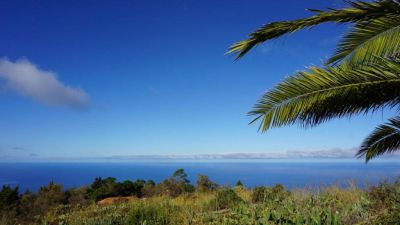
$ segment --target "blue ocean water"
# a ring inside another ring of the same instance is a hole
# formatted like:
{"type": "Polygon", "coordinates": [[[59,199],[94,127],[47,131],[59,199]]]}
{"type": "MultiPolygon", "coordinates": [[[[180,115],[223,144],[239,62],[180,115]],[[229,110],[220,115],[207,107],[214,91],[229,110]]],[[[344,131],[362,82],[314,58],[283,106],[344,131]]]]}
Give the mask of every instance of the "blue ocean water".
{"type": "Polygon", "coordinates": [[[374,162],[367,164],[360,161],[350,162],[306,162],[274,161],[262,162],[129,162],[79,163],[10,163],[0,163],[0,185],[18,185],[22,191],[27,189],[35,191],[41,186],[45,185],[52,181],[63,184],[65,188],[76,187],[89,184],[97,177],[106,177],[111,176],[121,180],[129,179],[133,180],[138,178],[151,179],[158,182],[168,177],[178,168],[184,168],[193,184],[198,174],[206,174],[214,181],[222,185],[233,185],[240,179],[245,186],[252,187],[260,185],[274,185],[278,183],[282,184],[289,188],[311,186],[311,187],[335,184],[343,186],[352,180],[362,187],[366,184],[375,184],[383,180],[393,180],[400,175],[400,162],[374,162]]]}

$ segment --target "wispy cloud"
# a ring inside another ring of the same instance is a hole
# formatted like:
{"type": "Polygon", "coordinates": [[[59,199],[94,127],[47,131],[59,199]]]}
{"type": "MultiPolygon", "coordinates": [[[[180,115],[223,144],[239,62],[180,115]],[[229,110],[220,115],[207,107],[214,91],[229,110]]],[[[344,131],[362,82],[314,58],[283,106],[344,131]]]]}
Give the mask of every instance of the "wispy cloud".
{"type": "Polygon", "coordinates": [[[0,149],[0,161],[6,161],[10,160],[17,161],[23,159],[21,160],[33,159],[38,156],[36,153],[33,153],[29,150],[23,147],[18,146],[12,147],[7,147],[1,146],[0,149]]]}
{"type": "Polygon", "coordinates": [[[67,86],[57,79],[57,74],[51,71],[42,70],[37,66],[26,59],[21,59],[14,62],[13,62],[5,58],[0,59],[0,78],[4,79],[8,88],[20,95],[28,97],[45,104],[55,106],[64,106],[76,109],[81,109],[87,107],[89,103],[89,96],[81,89],[67,86]]]}

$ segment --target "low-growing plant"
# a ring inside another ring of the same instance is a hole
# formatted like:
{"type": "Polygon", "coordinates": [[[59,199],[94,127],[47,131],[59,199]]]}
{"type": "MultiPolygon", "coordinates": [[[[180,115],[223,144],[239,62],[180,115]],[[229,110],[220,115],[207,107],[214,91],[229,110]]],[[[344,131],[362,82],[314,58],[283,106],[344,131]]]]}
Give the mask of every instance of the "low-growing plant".
{"type": "Polygon", "coordinates": [[[235,191],[229,188],[223,188],[221,189],[220,189],[216,192],[215,197],[211,202],[211,203],[215,210],[218,210],[231,208],[238,205],[239,204],[244,202],[235,192],[235,191]]]}
{"type": "Polygon", "coordinates": [[[169,201],[153,202],[155,201],[149,203],[145,202],[140,202],[137,204],[133,204],[125,220],[125,224],[138,225],[177,225],[182,224],[177,215],[179,211],[178,207],[173,205],[169,201]]]}
{"type": "Polygon", "coordinates": [[[290,193],[285,189],[283,185],[278,184],[273,187],[272,188],[264,186],[260,186],[253,189],[252,195],[251,199],[253,203],[264,203],[268,201],[281,201],[287,197],[290,193]]]}

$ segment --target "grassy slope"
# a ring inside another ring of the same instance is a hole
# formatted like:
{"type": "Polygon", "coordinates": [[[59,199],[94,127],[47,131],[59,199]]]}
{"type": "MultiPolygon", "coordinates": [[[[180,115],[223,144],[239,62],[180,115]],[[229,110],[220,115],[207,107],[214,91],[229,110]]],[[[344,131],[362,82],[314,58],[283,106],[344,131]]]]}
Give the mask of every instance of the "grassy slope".
{"type": "Polygon", "coordinates": [[[107,206],[100,206],[94,203],[88,206],[71,208],[63,206],[47,214],[42,222],[49,224],[144,224],[148,225],[165,224],[276,224],[398,224],[400,220],[400,186],[395,184],[382,184],[367,191],[352,187],[344,189],[332,186],[313,193],[306,189],[293,190],[289,192],[282,190],[275,191],[259,192],[242,188],[225,189],[204,193],[197,192],[173,198],[166,196],[160,196],[143,199],[139,199],[129,203],[124,203],[107,206]]]}

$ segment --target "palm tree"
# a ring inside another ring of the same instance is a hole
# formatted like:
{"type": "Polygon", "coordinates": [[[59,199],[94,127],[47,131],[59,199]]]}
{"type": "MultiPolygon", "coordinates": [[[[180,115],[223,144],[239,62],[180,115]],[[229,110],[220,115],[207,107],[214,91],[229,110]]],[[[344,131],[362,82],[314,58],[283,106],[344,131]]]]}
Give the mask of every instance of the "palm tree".
{"type": "MultiPolygon", "coordinates": [[[[236,54],[238,60],[254,47],[262,43],[299,30],[312,27],[326,22],[345,23],[350,23],[354,26],[342,39],[338,45],[336,52],[322,67],[311,67],[288,78],[279,84],[272,90],[264,94],[249,114],[255,116],[251,123],[259,121],[260,125],[259,129],[264,132],[271,128],[294,124],[311,127],[336,117],[345,117],[372,112],[386,108],[398,108],[400,104],[400,3],[395,0],[379,0],[372,2],[350,2],[349,8],[339,9],[331,9],[326,11],[310,10],[317,14],[311,17],[290,21],[275,22],[267,24],[251,34],[247,40],[241,41],[231,46],[228,53],[236,54]]],[[[382,154],[399,150],[400,146],[400,115],[389,120],[389,122],[378,127],[364,140],[358,153],[357,157],[365,157],[366,161],[382,154]]]]}

